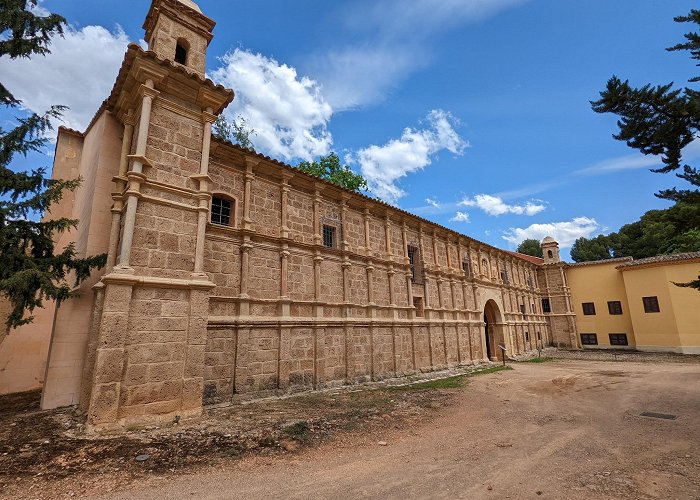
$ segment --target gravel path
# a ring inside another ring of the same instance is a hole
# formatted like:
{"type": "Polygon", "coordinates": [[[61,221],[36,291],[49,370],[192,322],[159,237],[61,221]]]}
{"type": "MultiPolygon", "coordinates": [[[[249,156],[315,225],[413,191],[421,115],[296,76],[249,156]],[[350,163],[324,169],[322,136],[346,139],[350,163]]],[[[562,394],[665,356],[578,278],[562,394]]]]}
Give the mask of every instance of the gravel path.
{"type": "Polygon", "coordinates": [[[507,498],[588,499],[653,498],[700,499],[700,363],[603,362],[559,360],[547,363],[519,363],[511,370],[474,378],[457,393],[455,402],[413,424],[347,433],[321,446],[289,456],[249,457],[206,472],[181,477],[165,477],[136,481],[128,490],[99,497],[104,499],[223,498],[437,498],[502,499],[507,498]],[[676,420],[642,417],[645,411],[676,415],[676,420]]]}

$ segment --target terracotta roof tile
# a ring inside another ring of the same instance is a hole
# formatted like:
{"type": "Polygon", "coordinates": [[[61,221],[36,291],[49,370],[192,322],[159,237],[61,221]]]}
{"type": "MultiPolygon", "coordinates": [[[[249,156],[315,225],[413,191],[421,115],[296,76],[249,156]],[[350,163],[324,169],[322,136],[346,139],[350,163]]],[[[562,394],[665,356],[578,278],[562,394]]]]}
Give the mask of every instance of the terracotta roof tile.
{"type": "Polygon", "coordinates": [[[700,252],[689,252],[683,253],[662,255],[653,257],[632,260],[625,264],[618,266],[618,269],[624,269],[633,267],[650,265],[676,262],[700,260],[700,252]]]}
{"type": "Polygon", "coordinates": [[[602,260],[580,262],[576,263],[569,263],[568,266],[573,267],[581,267],[594,265],[605,264],[617,263],[624,262],[630,262],[634,259],[631,257],[619,257],[621,258],[600,259],[602,260]]]}
{"type": "Polygon", "coordinates": [[[528,261],[537,265],[541,265],[544,264],[544,259],[538,257],[511,251],[504,251],[507,253],[524,260],[528,261]]]}

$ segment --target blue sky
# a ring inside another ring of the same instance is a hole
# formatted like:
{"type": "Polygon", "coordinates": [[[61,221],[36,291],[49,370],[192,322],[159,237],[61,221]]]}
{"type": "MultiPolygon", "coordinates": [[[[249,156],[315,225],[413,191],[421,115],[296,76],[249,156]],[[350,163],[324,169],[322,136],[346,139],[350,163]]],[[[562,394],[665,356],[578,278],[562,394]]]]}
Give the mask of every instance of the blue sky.
{"type": "MultiPolygon", "coordinates": [[[[648,172],[656,160],[644,157],[611,138],[616,117],[593,114],[589,105],[613,73],[636,84],[674,81],[682,84],[697,71],[685,53],[668,53],[663,49],[678,42],[690,27],[671,20],[695,7],[691,1],[631,0],[441,0],[271,1],[199,0],[201,9],[218,23],[208,57],[208,75],[236,89],[238,98],[229,112],[247,117],[259,134],[252,139],[258,149],[290,164],[333,150],[370,178],[374,193],[407,210],[496,246],[512,249],[525,236],[540,238],[550,232],[567,247],[575,238],[611,231],[637,219],[644,211],[669,205],[653,196],[654,191],[682,182],[672,176],[648,172]]],[[[138,41],[144,36],[141,27],[150,2],[143,0],[102,0],[98,2],[45,0],[41,6],[65,15],[73,27],[64,41],[56,41],[51,59],[13,62],[0,60],[1,79],[36,112],[55,102],[69,104],[68,124],[83,128],[113,83],[127,40],[138,41]]]]}

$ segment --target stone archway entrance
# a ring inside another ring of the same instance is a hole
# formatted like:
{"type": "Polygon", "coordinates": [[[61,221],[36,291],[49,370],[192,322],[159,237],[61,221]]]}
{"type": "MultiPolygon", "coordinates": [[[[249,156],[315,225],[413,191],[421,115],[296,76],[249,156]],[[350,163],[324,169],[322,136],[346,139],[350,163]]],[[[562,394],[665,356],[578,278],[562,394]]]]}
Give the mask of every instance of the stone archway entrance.
{"type": "Polygon", "coordinates": [[[503,319],[499,308],[494,300],[488,300],[485,305],[484,312],[484,329],[486,352],[487,358],[492,361],[503,361],[503,351],[499,346],[507,347],[503,333],[503,319]]]}

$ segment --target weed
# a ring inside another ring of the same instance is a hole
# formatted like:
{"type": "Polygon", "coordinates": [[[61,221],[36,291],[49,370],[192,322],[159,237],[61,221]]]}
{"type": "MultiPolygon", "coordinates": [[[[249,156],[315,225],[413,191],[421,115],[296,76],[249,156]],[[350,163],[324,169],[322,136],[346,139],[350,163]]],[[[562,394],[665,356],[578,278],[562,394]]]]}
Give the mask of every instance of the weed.
{"type": "Polygon", "coordinates": [[[553,361],[553,357],[536,357],[534,358],[528,359],[523,361],[523,362],[530,363],[544,363],[548,362],[553,361]]]}
{"type": "Polygon", "coordinates": [[[303,443],[310,441],[311,438],[310,433],[310,427],[308,422],[302,420],[286,426],[282,430],[282,432],[289,437],[303,443]]]}

